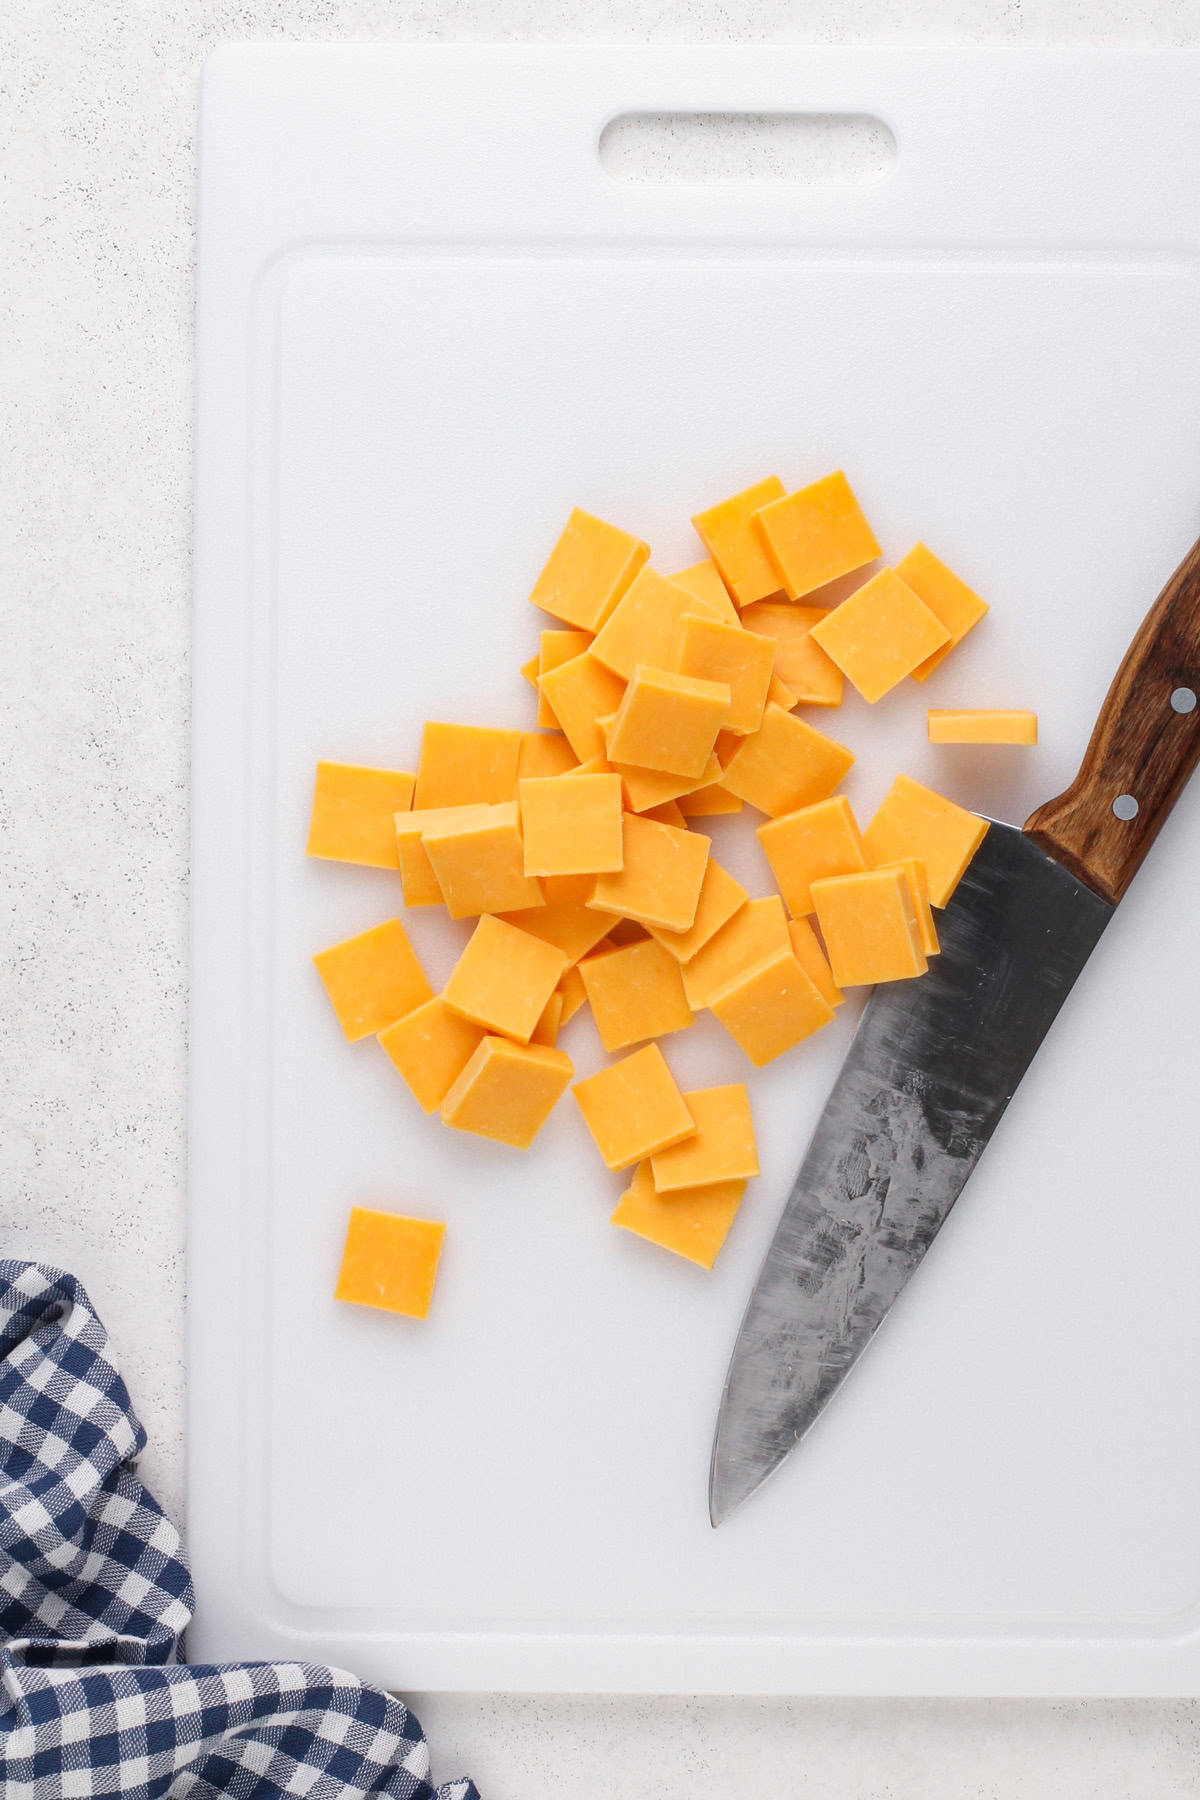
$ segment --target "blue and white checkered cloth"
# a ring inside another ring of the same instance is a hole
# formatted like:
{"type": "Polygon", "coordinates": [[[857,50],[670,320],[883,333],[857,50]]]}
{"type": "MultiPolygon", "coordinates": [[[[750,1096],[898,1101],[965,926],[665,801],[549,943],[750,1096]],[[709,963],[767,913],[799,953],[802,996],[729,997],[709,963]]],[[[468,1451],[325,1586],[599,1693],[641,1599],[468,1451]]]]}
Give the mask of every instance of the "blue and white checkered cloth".
{"type": "Polygon", "coordinates": [[[6,1800],[211,1800],[215,1795],[247,1800],[343,1800],[361,1794],[400,1800],[479,1800],[474,1784],[464,1779],[433,1788],[426,1740],[416,1719],[400,1701],[343,1673],[296,1663],[189,1666],[178,1660],[194,1597],[180,1536],[132,1471],[146,1439],[110,1353],[106,1331],[75,1278],[38,1264],[0,1261],[0,1792],[6,1800]]]}

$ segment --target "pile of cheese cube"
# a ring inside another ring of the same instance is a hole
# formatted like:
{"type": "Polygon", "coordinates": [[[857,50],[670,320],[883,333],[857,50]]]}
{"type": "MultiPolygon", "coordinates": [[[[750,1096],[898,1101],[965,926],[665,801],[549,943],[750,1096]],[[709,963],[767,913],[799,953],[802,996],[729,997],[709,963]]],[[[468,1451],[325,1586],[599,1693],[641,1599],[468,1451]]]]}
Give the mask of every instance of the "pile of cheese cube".
{"type": "MultiPolygon", "coordinates": [[[[837,789],[855,757],[796,709],[836,708],[846,679],[871,703],[909,676],[922,682],[986,612],[986,604],[923,545],[864,580],[837,606],[820,606],[821,589],[876,562],[881,550],[842,472],[790,493],[772,476],[694,518],[708,558],[669,576],[650,568],[647,544],[584,511],[573,512],[529,598],[555,621],[522,671],[537,692],[536,730],[427,722],[415,773],[319,763],[307,853],[396,871],[406,907],[444,906],[451,919],[478,921],[443,991],[435,996],[398,917],[313,958],[348,1040],[374,1034],[422,1109],[454,1128],[525,1149],[575,1076],[557,1033],[585,1005],[612,1064],[573,1086],[573,1097],[608,1169],[634,1171],[612,1221],[711,1267],[758,1161],[745,1084],[682,1093],[655,1041],[687,1027],[707,1007],[756,1069],[828,1025],[846,987],[921,976],[938,945],[932,908],[943,908],[987,828],[984,821],[901,774],[864,831],[837,789]],[[765,817],[756,830],[779,892],[754,897],[710,855],[711,842],[691,821],[749,807],[765,817]]],[[[355,1211],[339,1294],[413,1312],[411,1226],[391,1288],[378,1274],[391,1252],[387,1216],[355,1211]]],[[[429,1304],[426,1266],[415,1291],[429,1304]]]]}

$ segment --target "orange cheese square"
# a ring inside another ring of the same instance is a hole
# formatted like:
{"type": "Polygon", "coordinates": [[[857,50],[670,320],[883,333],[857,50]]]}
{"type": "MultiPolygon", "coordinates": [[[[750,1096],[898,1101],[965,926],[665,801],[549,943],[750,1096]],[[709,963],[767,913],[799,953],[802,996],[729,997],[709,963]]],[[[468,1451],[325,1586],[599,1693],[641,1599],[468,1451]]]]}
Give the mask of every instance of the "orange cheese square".
{"type": "Polygon", "coordinates": [[[699,780],[705,775],[716,741],[730,708],[730,686],[638,664],[608,733],[606,753],[613,764],[635,766],[699,780]]]}
{"type": "Polygon", "coordinates": [[[827,959],[808,918],[797,918],[788,921],[788,931],[793,954],[827,1004],[833,1009],[843,1003],[845,996],[834,980],[827,959]]]}
{"type": "Polygon", "coordinates": [[[347,1041],[353,1042],[375,1033],[431,998],[432,990],[400,920],[394,918],[312,956],[347,1041]]]}
{"type": "Polygon", "coordinates": [[[923,862],[915,858],[904,858],[894,865],[902,870],[908,884],[916,916],[921,946],[927,957],[940,953],[940,946],[930,900],[928,879],[923,862]]]}
{"type": "Polygon", "coordinates": [[[830,796],[855,760],[849,749],[774,704],[767,704],[760,730],[740,740],[723,767],[722,785],[736,795],[774,818],[830,796]]]}
{"type": "Polygon", "coordinates": [[[927,963],[911,894],[904,871],[896,867],[882,867],[861,873],[823,879],[813,883],[813,900],[835,980],[841,987],[889,982],[925,974],[927,963]]]}
{"type": "Polygon", "coordinates": [[[741,608],[779,592],[783,584],[762,540],[751,528],[751,518],[768,502],[779,500],[786,493],[782,481],[772,474],[694,516],[692,523],[737,605],[741,608]]]}
{"type": "Polygon", "coordinates": [[[898,775],[863,835],[867,849],[875,865],[884,866],[912,857],[924,863],[932,906],[944,907],[987,831],[989,823],[905,775],[898,775]]]}
{"type": "Polygon", "coordinates": [[[863,871],[872,865],[848,799],[843,796],[836,796],[778,817],[758,827],[756,833],[789,912],[796,917],[813,912],[809,883],[819,877],[863,871]]]}
{"type": "Polygon", "coordinates": [[[564,736],[558,731],[522,732],[517,771],[518,787],[521,780],[564,774],[577,767],[578,760],[564,736]]]}
{"type": "Polygon", "coordinates": [[[564,998],[561,990],[557,989],[551,995],[530,1039],[531,1044],[540,1044],[552,1048],[556,1046],[558,1033],[561,1026],[564,1007],[564,998]]]}
{"type": "MultiPolygon", "coordinates": [[[[533,685],[538,687],[538,678],[586,651],[593,640],[590,632],[577,630],[549,630],[539,633],[539,648],[533,685]]],[[[557,729],[557,721],[552,709],[539,688],[537,723],[542,729],[557,729]]]]}
{"type": "Polygon", "coordinates": [[[686,999],[678,962],[650,937],[635,942],[595,953],[581,961],[578,967],[603,1047],[609,1052],[690,1027],[694,1018],[686,999]]]}
{"type": "Polygon", "coordinates": [[[752,527],[787,597],[795,600],[875,560],[881,550],[843,472],[838,470],[810,485],[760,507],[753,516],[752,527]]]}
{"type": "Polygon", "coordinates": [[[747,1179],[759,1174],[759,1162],[748,1092],[743,1082],[684,1092],[684,1098],[697,1126],[696,1134],[654,1155],[651,1160],[653,1182],[657,1193],[666,1194],[722,1182],[747,1179]]]}
{"type": "Polygon", "coordinates": [[[622,832],[622,788],[619,776],[603,774],[587,776],[570,774],[546,778],[521,780],[519,788],[521,823],[524,845],[524,870],[530,876],[596,874],[620,869],[623,861],[622,832]]]}
{"type": "Polygon", "coordinates": [[[649,1044],[574,1085],[572,1093],[608,1169],[619,1170],[694,1134],[695,1122],[657,1044],[649,1044]]]}
{"type": "Polygon", "coordinates": [[[611,1217],[609,1222],[707,1269],[712,1268],[740,1206],[747,1183],[742,1179],[660,1196],[655,1192],[649,1162],[640,1163],[611,1217]]]}
{"type": "Polygon", "coordinates": [[[433,997],[379,1033],[378,1041],[426,1114],[436,1110],[484,1036],[482,1029],[449,1010],[440,997],[433,997]]]}
{"type": "Polygon", "coordinates": [[[606,765],[620,775],[628,811],[647,813],[671,800],[681,800],[699,787],[721,778],[721,766],[714,749],[708,760],[701,778],[672,774],[625,764],[613,763],[606,765]]]}
{"type": "Polygon", "coordinates": [[[637,664],[670,668],[681,621],[689,613],[721,616],[708,603],[648,566],[640,571],[589,648],[592,655],[615,674],[628,682],[637,664]]]}
{"type": "Polygon", "coordinates": [[[414,808],[427,809],[474,803],[489,804],[505,802],[513,797],[522,735],[521,731],[432,721],[424,726],[413,801],[414,808]]]}
{"type": "Polygon", "coordinates": [[[694,923],[710,847],[711,839],[690,830],[681,830],[626,813],[623,828],[624,865],[620,872],[598,876],[589,905],[602,911],[670,930],[687,931],[694,923]]]}
{"type": "Polygon", "coordinates": [[[411,808],[415,777],[405,772],[321,761],[317,765],[306,853],[312,857],[391,869],[399,868],[393,815],[411,808]]]}
{"type": "Polygon", "coordinates": [[[833,1020],[834,1012],[789,947],[745,970],[711,997],[710,1009],[756,1068],[764,1066],[833,1020]]]}
{"type": "Polygon", "coordinates": [[[877,702],[950,638],[945,626],[893,569],[883,569],[812,627],[812,639],[826,652],[869,703],[877,702]]]}
{"type": "Polygon", "coordinates": [[[745,610],[741,620],[746,629],[775,641],[773,690],[767,695],[790,711],[798,704],[829,706],[839,706],[843,699],[844,679],[841,671],[812,637],[812,627],[826,617],[826,609],[786,601],[760,603],[745,610]],[[787,690],[786,698],[780,698],[778,691],[780,685],[787,690]]]}
{"type": "Polygon", "coordinates": [[[560,980],[558,991],[562,999],[562,1009],[559,1022],[559,1030],[587,1003],[586,991],[577,965],[571,965],[560,980]]]}
{"type": "Polygon", "coordinates": [[[680,674],[724,685],[730,689],[730,704],[721,729],[745,735],[759,727],[767,698],[775,656],[774,640],[715,619],[689,614],[683,617],[679,630],[673,668],[680,674]]]}
{"type": "Polygon", "coordinates": [[[933,709],[927,712],[927,734],[930,742],[941,744],[1008,745],[1034,746],[1038,741],[1038,725],[1036,712],[1017,709],[975,709],[933,709]]]}
{"type": "Polygon", "coordinates": [[[913,671],[913,678],[923,683],[947,656],[988,611],[988,604],[930,551],[924,543],[918,543],[896,566],[896,573],[914,590],[950,633],[949,640],[913,671]]]}
{"type": "Polygon", "coordinates": [[[404,900],[407,907],[444,904],[444,897],[423,843],[424,830],[448,824],[461,824],[486,818],[488,809],[485,805],[477,804],[398,813],[393,821],[404,900]]]}
{"type": "Polygon", "coordinates": [[[648,927],[653,938],[681,964],[691,961],[698,953],[747,902],[749,897],[744,887],[710,856],[706,866],[692,926],[685,932],[668,931],[658,926],[648,927]]]}
{"type": "Polygon", "coordinates": [[[486,915],[482,917],[447,982],[442,997],[452,1010],[487,1030],[527,1043],[568,963],[565,952],[505,921],[486,915]]]}
{"type": "Polygon", "coordinates": [[[717,781],[693,790],[679,797],[678,804],[685,818],[736,814],[744,811],[744,801],[732,794],[717,781]]]}
{"type": "Polygon", "coordinates": [[[501,916],[524,931],[563,951],[570,963],[576,962],[599,943],[615,921],[615,916],[592,908],[589,904],[595,885],[595,876],[545,877],[541,883],[546,902],[542,907],[501,916]]]}
{"type": "Polygon", "coordinates": [[[728,591],[714,562],[708,557],[668,576],[671,581],[707,603],[715,615],[733,623],[738,621],[738,610],[728,591]]]}
{"type": "Polygon", "coordinates": [[[599,718],[615,713],[626,691],[624,682],[601,664],[587,651],[550,670],[539,678],[539,690],[546,698],[573,751],[581,763],[606,754],[605,736],[599,718]]]}
{"type": "Polygon", "coordinates": [[[442,892],[450,918],[459,919],[492,912],[512,912],[543,905],[543,893],[539,882],[526,874],[517,802],[513,800],[487,807],[478,818],[445,821],[425,828],[420,841],[442,892]]]}
{"type": "Polygon", "coordinates": [[[446,1228],[444,1223],[401,1216],[356,1206],[351,1208],[334,1298],[418,1319],[428,1315],[446,1228]]]}
{"type": "Polygon", "coordinates": [[[529,1147],[572,1078],[574,1065],[564,1051],[541,1044],[514,1043],[505,1037],[485,1036],[442,1102],[441,1117],[447,1125],[521,1150],[529,1147]]]}
{"type": "Polygon", "coordinates": [[[574,509],[530,595],[530,602],[570,625],[593,633],[598,630],[649,556],[649,546],[630,534],[578,508],[574,509]]]}
{"type": "Polygon", "coordinates": [[[731,918],[683,967],[685,991],[693,1010],[701,1010],[709,1005],[712,995],[746,970],[775,953],[789,948],[787,921],[782,901],[775,895],[753,899],[736,911],[731,918]]]}

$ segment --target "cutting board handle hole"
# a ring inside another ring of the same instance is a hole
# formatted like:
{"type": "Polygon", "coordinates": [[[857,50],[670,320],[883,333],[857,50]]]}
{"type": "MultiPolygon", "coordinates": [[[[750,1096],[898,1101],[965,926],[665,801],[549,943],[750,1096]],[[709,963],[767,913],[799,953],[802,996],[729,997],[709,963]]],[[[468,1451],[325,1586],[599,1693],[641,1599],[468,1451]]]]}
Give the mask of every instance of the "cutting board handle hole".
{"type": "Polygon", "coordinates": [[[630,112],[611,119],[599,137],[601,165],[611,177],[632,184],[696,186],[765,185],[818,188],[874,187],[893,173],[897,159],[897,142],[889,126],[877,116],[850,113],[630,112]]]}

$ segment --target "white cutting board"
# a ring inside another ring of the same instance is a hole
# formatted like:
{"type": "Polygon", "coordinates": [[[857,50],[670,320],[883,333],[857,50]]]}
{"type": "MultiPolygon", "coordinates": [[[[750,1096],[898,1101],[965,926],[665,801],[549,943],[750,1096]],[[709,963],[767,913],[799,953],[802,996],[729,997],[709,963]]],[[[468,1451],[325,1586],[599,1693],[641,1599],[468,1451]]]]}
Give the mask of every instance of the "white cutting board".
{"type": "MultiPolygon", "coordinates": [[[[570,506],[581,504],[649,538],[664,570],[696,558],[688,515],[769,470],[794,486],[844,464],[890,558],[922,536],[993,601],[992,618],[929,685],[826,720],[860,752],[847,792],[867,814],[897,768],[1015,821],[1068,782],[1127,639],[1200,525],[1200,59],[1190,54],[754,48],[321,47],[224,49],[205,72],[201,190],[192,1083],[190,1528],[199,1601],[192,1657],[304,1656],[406,1687],[911,1693],[1200,1692],[1200,1201],[1195,1177],[1200,783],[1181,803],[925,1267],[801,1453],[718,1533],[705,1517],[709,1437],[735,1325],[854,1021],[839,1024],[751,1081],[764,1167],[711,1277],[606,1225],[617,1192],[566,1101],[527,1156],[448,1132],[420,1114],[374,1044],[344,1045],[307,957],[400,908],[395,877],[304,860],[303,843],[316,756],[412,766],[424,717],[531,724],[531,698],[517,671],[545,621],[523,598],[570,506]],[[615,114],[657,109],[856,112],[885,118],[900,148],[891,180],[865,188],[636,186],[602,171],[597,138],[615,114]],[[331,1295],[348,1205],[359,1201],[448,1221],[434,1313],[425,1325],[335,1305],[331,1295]],[[1036,706],[1043,742],[1035,752],[934,752],[922,741],[925,705],[1036,706]]],[[[705,1025],[665,1046],[684,1085],[751,1074],[730,1042],[705,1025]]],[[[418,913],[411,931],[439,980],[463,934],[418,913]]],[[[722,855],[765,889],[748,820],[715,830],[722,855]]],[[[583,1019],[563,1036],[582,1072],[600,1059],[583,1019]]]]}

